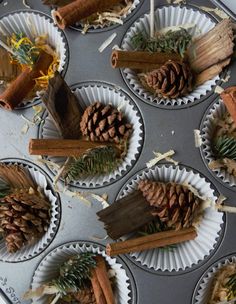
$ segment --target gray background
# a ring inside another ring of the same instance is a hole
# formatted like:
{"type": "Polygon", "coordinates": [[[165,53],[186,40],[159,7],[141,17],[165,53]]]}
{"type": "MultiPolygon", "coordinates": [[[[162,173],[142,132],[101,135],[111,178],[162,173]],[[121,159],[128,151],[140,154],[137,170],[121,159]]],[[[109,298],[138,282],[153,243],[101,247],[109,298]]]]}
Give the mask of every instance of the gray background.
{"type": "MultiPolygon", "coordinates": [[[[111,30],[83,35],[76,31],[66,30],[66,36],[68,40],[70,49],[69,67],[65,78],[69,85],[81,82],[98,80],[114,84],[121,87],[133,98],[143,115],[145,126],[145,138],[143,150],[139,160],[128,174],[114,184],[94,191],[99,194],[108,193],[110,202],[112,202],[123,185],[134,173],[145,167],[145,163],[153,157],[153,150],[164,152],[172,148],[177,152],[174,158],[183,164],[196,169],[209,178],[219,191],[228,198],[227,203],[235,206],[235,189],[229,189],[217,181],[205,166],[201,158],[199,150],[194,147],[193,129],[198,129],[205,111],[218,96],[213,93],[206,100],[193,106],[184,109],[170,110],[161,109],[144,103],[131,93],[125,84],[119,71],[111,68],[109,62],[111,47],[107,48],[101,55],[97,50],[105,39],[109,37],[113,32],[117,32],[117,37],[111,45],[120,44],[125,33],[132,23],[148,10],[149,1],[145,0],[136,12],[124,25],[111,30]]],[[[88,207],[78,200],[61,195],[62,205],[62,220],[56,237],[48,248],[39,256],[29,261],[18,263],[6,263],[0,262],[0,286],[11,299],[13,303],[23,302],[20,298],[24,291],[28,289],[36,266],[48,252],[62,243],[78,240],[90,240],[93,235],[104,237],[105,233],[101,223],[97,221],[96,213],[102,206],[97,202],[93,202],[92,207],[88,207]]],[[[196,267],[180,273],[152,273],[142,269],[124,257],[135,279],[138,297],[137,303],[144,304],[168,304],[172,303],[185,304],[191,303],[194,289],[201,276],[208,267],[218,259],[236,251],[235,234],[236,215],[226,215],[226,229],[221,244],[214,254],[196,267]]],[[[26,135],[19,133],[24,123],[20,115],[22,114],[31,119],[34,113],[31,109],[11,112],[0,110],[0,158],[15,157],[33,160],[27,153],[29,139],[37,137],[38,127],[31,127],[26,135]]],[[[20,0],[8,0],[0,3],[0,15],[19,9],[25,8],[20,0]]],[[[49,9],[38,0],[28,0],[28,4],[34,9],[49,13],[49,9]]],[[[211,6],[209,1],[188,1],[189,4],[211,6]]],[[[231,73],[231,77],[228,83],[223,84],[223,88],[236,83],[235,73],[231,73]]],[[[156,5],[166,4],[166,1],[156,1],[156,5]]],[[[230,66],[231,71],[236,69],[235,63],[230,66]]]]}

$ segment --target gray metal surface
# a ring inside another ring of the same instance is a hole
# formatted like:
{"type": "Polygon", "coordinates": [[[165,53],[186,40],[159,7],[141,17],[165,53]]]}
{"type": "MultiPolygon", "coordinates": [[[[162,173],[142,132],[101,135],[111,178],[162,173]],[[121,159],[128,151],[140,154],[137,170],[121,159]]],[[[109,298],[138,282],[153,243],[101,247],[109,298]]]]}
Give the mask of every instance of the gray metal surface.
{"type": "MultiPolygon", "coordinates": [[[[196,169],[211,180],[218,191],[228,198],[227,203],[232,205],[236,203],[235,196],[235,189],[229,189],[217,181],[205,166],[198,149],[194,147],[193,129],[198,129],[202,118],[207,108],[217,96],[212,93],[206,100],[188,108],[176,110],[167,110],[154,107],[143,102],[133,94],[127,88],[119,70],[112,70],[109,60],[111,51],[109,46],[101,55],[97,48],[115,31],[117,36],[112,45],[120,43],[126,31],[136,19],[148,10],[149,1],[145,0],[139,8],[124,25],[111,30],[81,35],[79,31],[66,30],[66,36],[68,40],[70,57],[66,80],[69,85],[86,81],[103,81],[122,87],[134,100],[142,113],[144,119],[145,139],[142,153],[138,161],[130,171],[121,179],[109,186],[93,191],[99,194],[108,193],[110,202],[113,201],[126,181],[139,170],[145,167],[145,163],[153,157],[153,150],[164,152],[172,148],[176,151],[175,158],[183,164],[196,169]]],[[[94,201],[91,207],[86,206],[83,202],[76,199],[61,195],[62,209],[62,218],[58,233],[48,248],[40,255],[28,261],[19,263],[6,263],[0,262],[0,287],[13,303],[25,303],[21,298],[22,294],[28,289],[35,269],[44,256],[55,247],[66,242],[80,240],[91,240],[92,236],[104,237],[105,233],[101,223],[97,221],[96,213],[101,207],[100,203],[94,201]]],[[[206,269],[213,263],[220,258],[236,251],[235,235],[236,215],[227,215],[225,231],[223,234],[221,243],[212,256],[196,267],[174,275],[149,272],[142,269],[124,256],[122,257],[126,262],[133,275],[137,289],[137,304],[190,304],[195,286],[206,269]]],[[[19,110],[11,113],[0,109],[0,158],[13,157],[24,158],[33,161],[35,159],[29,156],[27,151],[29,139],[37,137],[38,127],[31,127],[26,135],[21,134],[20,130],[24,124],[21,114],[30,119],[34,115],[33,110],[29,109],[19,110]]],[[[20,0],[8,0],[0,3],[0,15],[19,9],[25,8],[20,0]]],[[[41,4],[39,0],[27,0],[28,4],[34,9],[49,13],[49,9],[41,4]]],[[[212,6],[207,0],[197,0],[188,2],[194,5],[212,6]]],[[[228,83],[224,83],[223,87],[236,84],[236,73],[231,73],[231,77],[228,83]]],[[[236,71],[236,62],[230,66],[231,71],[236,71]]],[[[157,1],[158,6],[167,3],[164,1],[157,1]]],[[[51,174],[44,166],[44,170],[51,174]]],[[[105,240],[99,242],[104,244],[105,240]]]]}

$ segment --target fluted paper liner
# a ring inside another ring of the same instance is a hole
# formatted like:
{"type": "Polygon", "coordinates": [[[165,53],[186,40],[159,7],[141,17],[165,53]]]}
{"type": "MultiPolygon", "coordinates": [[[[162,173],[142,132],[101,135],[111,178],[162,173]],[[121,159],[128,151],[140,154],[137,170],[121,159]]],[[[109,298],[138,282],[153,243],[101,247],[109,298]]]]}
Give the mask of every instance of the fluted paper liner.
{"type": "MultiPolygon", "coordinates": [[[[75,89],[74,94],[78,97],[84,110],[88,106],[94,102],[99,101],[104,104],[111,104],[116,108],[117,108],[123,113],[127,120],[133,127],[133,132],[128,141],[128,148],[127,153],[124,159],[117,169],[109,174],[105,175],[97,175],[84,178],[71,183],[73,186],[95,187],[107,184],[123,176],[131,168],[138,157],[140,152],[143,139],[142,122],[141,115],[133,101],[125,94],[121,90],[114,87],[103,84],[95,84],[91,85],[83,85],[75,89]]],[[[51,138],[58,138],[59,134],[50,116],[47,116],[42,129],[42,137],[46,139],[51,138]]],[[[66,159],[61,157],[50,157],[49,155],[48,159],[53,162],[62,166],[66,159]]]]}
{"type": "MultiPolygon", "coordinates": [[[[109,22],[111,23],[103,24],[92,24],[89,26],[89,30],[98,29],[103,29],[111,27],[109,26],[120,25],[117,23],[109,22]]],[[[137,8],[140,3],[141,0],[133,0],[133,3],[129,10],[128,9],[127,13],[122,16],[121,19],[124,22],[127,17],[137,8]]],[[[77,22],[75,25],[69,27],[79,30],[83,29],[84,25],[85,24],[81,22],[77,22]]]]}
{"type": "MultiPolygon", "coordinates": [[[[201,132],[203,143],[201,147],[202,154],[208,166],[211,161],[215,160],[211,146],[212,144],[213,136],[215,129],[215,122],[223,117],[227,111],[226,107],[221,99],[220,99],[215,103],[213,104],[211,108],[209,108],[209,109],[204,120],[201,132]]],[[[225,183],[232,187],[232,186],[236,186],[236,178],[225,169],[221,168],[219,169],[213,169],[215,170],[208,169],[210,170],[220,179],[225,183]]]]}
{"type": "MultiPolygon", "coordinates": [[[[3,36],[10,37],[14,33],[22,32],[29,38],[32,40],[37,36],[47,34],[48,36],[47,43],[54,49],[58,55],[60,60],[58,71],[62,72],[65,66],[67,60],[66,55],[67,49],[65,37],[63,33],[60,29],[54,25],[53,20],[43,13],[31,10],[32,11],[25,11],[13,13],[6,16],[0,18],[0,36],[5,35],[3,36]]],[[[29,100],[25,100],[25,102],[29,102],[29,100]]]]}
{"type": "Polygon", "coordinates": [[[216,273],[224,266],[231,264],[235,264],[236,262],[236,254],[234,254],[223,258],[217,262],[209,268],[206,271],[201,278],[198,284],[192,299],[192,304],[199,304],[208,303],[209,299],[211,295],[211,289],[216,273]]]}
{"type": "MultiPolygon", "coordinates": [[[[223,221],[223,214],[211,208],[209,208],[204,211],[203,217],[197,231],[198,236],[193,240],[176,245],[173,249],[169,250],[154,249],[130,254],[136,261],[150,269],[166,271],[177,271],[186,269],[201,261],[210,254],[217,242],[223,221]]],[[[151,169],[147,169],[142,172],[135,175],[130,182],[121,189],[119,198],[124,197],[136,189],[139,181],[143,179],[147,179],[165,182],[175,182],[181,184],[189,184],[195,188],[200,194],[200,195],[208,198],[215,202],[217,198],[214,194],[214,191],[211,187],[210,183],[198,174],[185,168],[183,168],[165,165],[161,165],[151,169]]]]}
{"type": "MultiPolygon", "coordinates": [[[[67,261],[71,257],[80,253],[85,252],[92,252],[103,256],[109,265],[111,269],[115,271],[115,293],[116,303],[122,304],[126,304],[131,303],[131,287],[130,280],[125,270],[116,258],[112,258],[107,256],[103,248],[99,246],[80,242],[72,242],[58,247],[46,256],[39,265],[36,270],[33,277],[31,289],[35,289],[44,283],[48,282],[53,278],[57,277],[60,265],[67,261]]],[[[45,296],[34,300],[34,303],[41,304],[47,303],[47,297],[45,296]]]]}
{"type": "Polygon", "coordinates": [[[44,194],[46,198],[51,205],[50,214],[50,223],[48,229],[43,236],[34,243],[22,247],[21,249],[14,253],[8,253],[6,245],[4,239],[0,239],[0,260],[7,262],[18,262],[27,260],[39,254],[43,250],[47,247],[54,237],[56,233],[59,224],[60,212],[60,204],[57,197],[53,194],[49,187],[48,181],[44,175],[34,167],[30,165],[21,164],[19,160],[16,164],[23,167],[28,172],[35,184],[39,186],[44,194]]]}
{"type": "MultiPolygon", "coordinates": [[[[192,36],[206,33],[216,25],[209,16],[195,8],[191,8],[176,6],[167,6],[157,9],[155,12],[155,29],[159,30],[166,27],[187,24],[196,24],[196,27],[188,30],[192,36]]],[[[197,87],[188,95],[174,99],[167,99],[154,96],[153,94],[143,87],[138,78],[136,72],[127,68],[121,71],[130,89],[136,93],[143,101],[151,103],[155,105],[170,106],[180,106],[192,103],[208,93],[220,78],[218,76],[206,82],[202,85],[197,87]]],[[[136,21],[126,34],[120,47],[125,50],[134,50],[131,40],[133,36],[139,32],[148,37],[150,36],[150,17],[148,13],[136,21]]]]}

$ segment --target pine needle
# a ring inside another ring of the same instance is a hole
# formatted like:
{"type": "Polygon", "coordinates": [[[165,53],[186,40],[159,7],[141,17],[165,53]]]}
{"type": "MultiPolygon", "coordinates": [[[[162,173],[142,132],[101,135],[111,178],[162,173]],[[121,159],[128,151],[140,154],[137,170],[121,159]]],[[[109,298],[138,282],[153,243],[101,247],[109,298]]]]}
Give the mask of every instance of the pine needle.
{"type": "Polygon", "coordinates": [[[138,32],[135,36],[133,36],[131,41],[133,46],[135,50],[144,51],[154,52],[177,53],[181,55],[181,57],[184,57],[185,52],[192,40],[191,36],[186,29],[181,28],[181,29],[177,31],[173,31],[171,30],[169,31],[165,34],[157,34],[155,38],[152,38],[144,36],[142,32],[138,32]]]}
{"type": "Polygon", "coordinates": [[[91,149],[85,154],[79,158],[75,159],[68,167],[68,169],[65,173],[65,178],[66,182],[75,181],[82,177],[92,176],[95,175],[100,174],[100,175],[109,173],[116,169],[120,159],[117,159],[116,149],[112,146],[102,146],[95,149],[91,149]]]}
{"type": "Polygon", "coordinates": [[[232,160],[236,160],[236,139],[225,136],[224,136],[217,138],[217,139],[214,144],[213,149],[214,152],[217,159],[221,159],[228,158],[232,160]]]}

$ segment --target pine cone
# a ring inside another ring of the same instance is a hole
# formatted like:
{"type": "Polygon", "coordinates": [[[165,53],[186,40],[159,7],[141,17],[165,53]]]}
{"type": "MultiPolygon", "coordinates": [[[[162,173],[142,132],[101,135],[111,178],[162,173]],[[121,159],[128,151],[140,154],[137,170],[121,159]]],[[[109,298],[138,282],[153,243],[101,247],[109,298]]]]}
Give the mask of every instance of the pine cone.
{"type": "Polygon", "coordinates": [[[20,249],[24,245],[33,242],[41,236],[47,229],[49,225],[50,219],[49,213],[50,205],[45,199],[41,197],[39,193],[31,193],[31,191],[24,189],[13,193],[2,198],[0,202],[0,228],[4,235],[8,251],[11,252],[15,252],[20,249]]]}
{"type": "Polygon", "coordinates": [[[87,107],[82,117],[80,125],[82,134],[87,137],[92,141],[99,141],[103,142],[106,141],[118,143],[123,140],[127,140],[132,132],[132,127],[130,124],[126,123],[124,118],[121,112],[116,109],[111,105],[104,105],[99,102],[97,102],[87,107]]]}
{"type": "Polygon", "coordinates": [[[193,88],[192,85],[193,76],[187,64],[173,61],[168,61],[161,67],[147,74],[146,79],[147,85],[151,88],[155,90],[157,94],[159,94],[167,98],[177,98],[185,95],[192,91],[193,88]]]}
{"type": "Polygon", "coordinates": [[[191,226],[198,213],[198,208],[201,204],[201,200],[196,196],[185,186],[179,184],[173,183],[166,183],[156,182],[147,180],[143,180],[139,182],[138,188],[142,191],[144,197],[146,198],[150,205],[155,207],[153,211],[153,215],[157,216],[162,222],[167,224],[167,226],[176,230],[183,228],[187,228],[191,226]]]}

